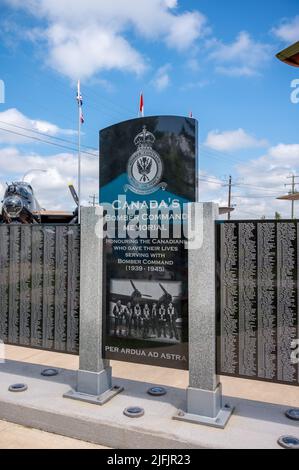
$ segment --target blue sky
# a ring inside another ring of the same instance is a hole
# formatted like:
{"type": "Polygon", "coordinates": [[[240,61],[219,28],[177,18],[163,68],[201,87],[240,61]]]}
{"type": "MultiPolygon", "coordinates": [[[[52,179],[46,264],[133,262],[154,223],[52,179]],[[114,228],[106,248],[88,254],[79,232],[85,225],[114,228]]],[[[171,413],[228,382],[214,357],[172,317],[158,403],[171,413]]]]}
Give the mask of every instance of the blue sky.
{"type": "Polygon", "coordinates": [[[0,78],[6,83],[5,103],[0,104],[0,130],[0,191],[6,181],[18,178],[29,168],[44,168],[48,172],[28,175],[44,207],[70,208],[72,204],[67,188],[67,182],[76,180],[76,155],[72,150],[39,142],[7,131],[12,131],[47,140],[68,147],[74,146],[52,137],[76,142],[76,80],[81,77],[85,119],[83,141],[88,153],[84,155],[84,200],[97,191],[97,161],[98,130],[116,122],[137,116],[139,92],[144,90],[145,115],[166,114],[186,115],[191,111],[200,123],[201,200],[213,200],[225,206],[227,189],[222,183],[230,173],[235,183],[233,190],[236,217],[250,217],[273,216],[276,209],[286,217],[290,214],[289,203],[276,201],[274,196],[285,193],[286,177],[292,172],[299,172],[299,106],[290,101],[292,80],[299,78],[299,69],[285,66],[275,58],[275,53],[299,39],[299,0],[283,0],[241,2],[234,0],[109,0],[89,0],[78,2],[67,0],[0,0],[1,59],[0,78]]]}

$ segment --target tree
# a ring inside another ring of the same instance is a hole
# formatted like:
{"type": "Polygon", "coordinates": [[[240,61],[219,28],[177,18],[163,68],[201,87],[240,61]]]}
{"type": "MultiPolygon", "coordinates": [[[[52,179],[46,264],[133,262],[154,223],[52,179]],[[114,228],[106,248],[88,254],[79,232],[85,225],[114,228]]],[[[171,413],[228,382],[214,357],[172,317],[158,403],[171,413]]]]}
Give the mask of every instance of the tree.
{"type": "Polygon", "coordinates": [[[281,218],[281,214],[279,212],[275,212],[275,218],[276,220],[280,220],[281,218]]]}

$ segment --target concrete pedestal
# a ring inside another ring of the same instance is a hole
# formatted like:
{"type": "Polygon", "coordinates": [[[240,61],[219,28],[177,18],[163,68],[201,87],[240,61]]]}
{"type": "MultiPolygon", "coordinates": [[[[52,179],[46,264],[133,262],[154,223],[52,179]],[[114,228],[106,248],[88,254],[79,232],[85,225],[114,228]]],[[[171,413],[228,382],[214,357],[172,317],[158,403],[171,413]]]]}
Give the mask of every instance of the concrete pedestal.
{"type": "Polygon", "coordinates": [[[190,245],[188,253],[189,339],[189,386],[187,390],[187,407],[186,411],[179,410],[173,418],[177,419],[224,428],[233,410],[228,406],[223,407],[220,381],[216,371],[216,296],[215,285],[216,281],[215,238],[215,222],[218,216],[218,206],[213,203],[194,203],[191,210],[192,226],[202,224],[201,233],[201,243],[190,245]],[[195,220],[195,214],[202,214],[201,220],[195,220]]]}
{"type": "Polygon", "coordinates": [[[103,220],[103,209],[100,205],[96,207],[85,207],[81,208],[81,250],[80,273],[80,337],[79,350],[80,358],[79,369],[77,373],[77,387],[64,394],[64,397],[101,405],[105,403],[123,390],[121,387],[116,386],[112,387],[112,370],[108,361],[102,358],[103,344],[102,345],[103,322],[103,240],[97,235],[99,231],[98,229],[103,220]]]}

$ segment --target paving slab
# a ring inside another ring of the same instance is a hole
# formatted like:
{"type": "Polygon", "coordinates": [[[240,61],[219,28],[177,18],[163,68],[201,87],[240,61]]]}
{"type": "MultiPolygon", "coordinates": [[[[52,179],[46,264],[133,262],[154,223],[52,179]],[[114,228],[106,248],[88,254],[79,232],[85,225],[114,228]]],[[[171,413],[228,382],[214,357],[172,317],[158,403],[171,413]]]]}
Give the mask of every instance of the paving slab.
{"type": "Polygon", "coordinates": [[[34,429],[29,428],[8,422],[0,421],[0,449],[106,449],[106,447],[58,435],[34,429]]]}

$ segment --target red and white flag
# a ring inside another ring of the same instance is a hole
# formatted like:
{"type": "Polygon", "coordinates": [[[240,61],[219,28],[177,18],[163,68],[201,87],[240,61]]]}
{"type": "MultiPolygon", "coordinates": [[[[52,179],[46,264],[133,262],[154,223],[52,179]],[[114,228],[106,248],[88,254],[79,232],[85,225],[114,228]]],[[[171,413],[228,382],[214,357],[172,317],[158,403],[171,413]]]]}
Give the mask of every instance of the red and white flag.
{"type": "Polygon", "coordinates": [[[79,109],[80,119],[81,124],[85,123],[84,122],[84,118],[82,108],[83,104],[83,100],[81,92],[80,84],[80,80],[78,80],[77,89],[77,101],[79,109]]]}
{"type": "Polygon", "coordinates": [[[85,120],[84,119],[84,114],[83,116],[82,107],[80,110],[80,118],[81,124],[84,124],[85,120]]]}
{"type": "Polygon", "coordinates": [[[140,98],[139,111],[139,115],[140,117],[144,117],[144,103],[143,94],[141,91],[140,98]]]}

